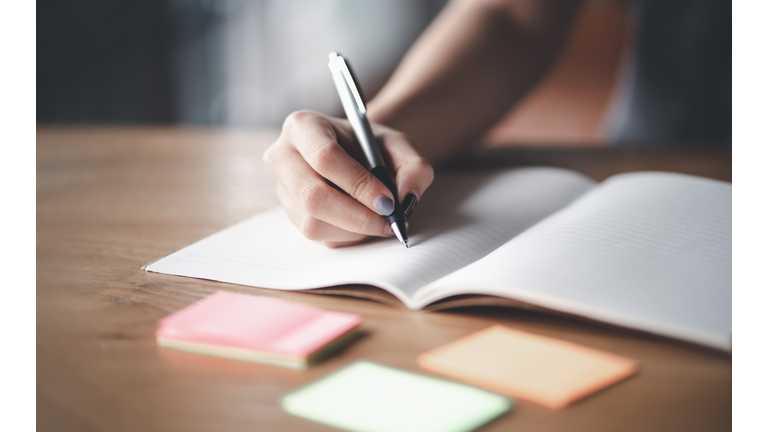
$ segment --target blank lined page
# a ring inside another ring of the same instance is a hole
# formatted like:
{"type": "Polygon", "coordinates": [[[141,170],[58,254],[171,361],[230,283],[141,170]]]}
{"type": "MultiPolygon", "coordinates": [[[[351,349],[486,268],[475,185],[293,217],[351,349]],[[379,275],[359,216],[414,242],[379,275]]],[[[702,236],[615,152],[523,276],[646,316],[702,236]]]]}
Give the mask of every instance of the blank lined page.
{"type": "Polygon", "coordinates": [[[637,328],[729,350],[731,334],[731,184],[723,182],[670,173],[633,173],[614,176],[565,209],[551,216],[480,261],[438,281],[423,290],[418,304],[429,302],[431,296],[470,292],[500,295],[625,326],[637,328]]]}
{"type": "Polygon", "coordinates": [[[411,306],[410,296],[421,287],[486,255],[535,223],[568,204],[593,186],[594,182],[576,172],[551,168],[528,168],[491,173],[449,174],[438,177],[422,199],[411,221],[408,233],[411,247],[407,249],[394,238],[376,240],[361,245],[337,249],[329,249],[303,237],[280,209],[261,214],[211,236],[147,266],[148,271],[194,277],[267,288],[286,289],[305,289],[353,283],[369,284],[385,288],[400,298],[407,306],[411,306]]]}

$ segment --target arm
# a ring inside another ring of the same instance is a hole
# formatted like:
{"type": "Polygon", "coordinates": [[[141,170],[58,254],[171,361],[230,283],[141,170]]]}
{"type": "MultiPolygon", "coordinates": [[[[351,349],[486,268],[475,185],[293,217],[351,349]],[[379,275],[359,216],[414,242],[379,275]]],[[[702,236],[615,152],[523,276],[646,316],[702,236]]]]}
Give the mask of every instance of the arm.
{"type": "MultiPolygon", "coordinates": [[[[395,183],[402,206],[412,208],[433,180],[432,163],[439,163],[466,148],[494,123],[533,86],[556,56],[578,4],[576,0],[456,0],[451,2],[415,44],[385,87],[368,105],[368,115],[384,156],[395,173],[395,183]]],[[[290,218],[306,237],[332,247],[357,243],[371,236],[389,236],[394,234],[381,216],[382,203],[393,198],[391,192],[356,161],[357,145],[348,121],[300,111],[286,118],[280,138],[265,152],[264,159],[278,179],[277,195],[290,218]],[[349,194],[345,195],[329,185],[327,179],[349,194]]]]}
{"type": "Polygon", "coordinates": [[[558,55],[580,3],[576,1],[546,0],[496,1],[459,0],[450,2],[409,51],[388,83],[369,104],[369,119],[407,133],[419,152],[433,163],[438,163],[471,145],[533,87],[546,72],[558,55]]]}

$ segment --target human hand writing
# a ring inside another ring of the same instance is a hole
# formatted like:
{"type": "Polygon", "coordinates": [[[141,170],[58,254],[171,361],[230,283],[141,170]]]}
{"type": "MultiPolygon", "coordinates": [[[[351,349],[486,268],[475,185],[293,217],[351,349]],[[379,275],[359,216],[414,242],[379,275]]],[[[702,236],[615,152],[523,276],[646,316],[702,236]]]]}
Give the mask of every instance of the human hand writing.
{"type": "MultiPolygon", "coordinates": [[[[280,137],[264,153],[264,160],[277,178],[277,196],[291,220],[306,237],[329,247],[340,247],[358,243],[372,236],[386,237],[394,234],[382,215],[390,214],[394,208],[392,195],[388,188],[383,184],[360,163],[364,159],[354,134],[347,120],[328,117],[309,111],[297,111],[286,117],[280,137]],[[329,182],[345,192],[336,190],[329,182]]],[[[394,173],[395,186],[407,219],[424,192],[432,182],[434,176],[432,167],[427,160],[420,156],[406,135],[382,125],[372,124],[373,131],[380,144],[383,156],[394,173]]]]}

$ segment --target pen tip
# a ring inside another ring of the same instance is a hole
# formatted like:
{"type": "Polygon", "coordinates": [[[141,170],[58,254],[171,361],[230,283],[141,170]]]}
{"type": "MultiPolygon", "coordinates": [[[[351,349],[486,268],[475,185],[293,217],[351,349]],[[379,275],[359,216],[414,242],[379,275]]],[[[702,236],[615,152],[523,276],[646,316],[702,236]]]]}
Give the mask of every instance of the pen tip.
{"type": "Polygon", "coordinates": [[[405,240],[403,242],[406,248],[409,248],[408,242],[409,241],[405,240]]]}

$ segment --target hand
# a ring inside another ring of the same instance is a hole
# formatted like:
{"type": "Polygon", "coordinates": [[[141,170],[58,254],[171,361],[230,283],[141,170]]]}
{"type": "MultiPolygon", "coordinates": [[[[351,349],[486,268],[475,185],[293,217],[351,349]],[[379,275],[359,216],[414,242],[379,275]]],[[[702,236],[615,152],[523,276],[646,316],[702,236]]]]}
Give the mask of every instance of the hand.
{"type": "MultiPolygon", "coordinates": [[[[289,217],[305,236],[329,247],[339,247],[358,243],[372,236],[385,237],[394,235],[382,215],[391,212],[393,198],[390,191],[358,161],[363,160],[362,152],[347,120],[327,117],[310,111],[297,111],[288,116],[284,123],[280,138],[264,153],[264,160],[277,178],[277,195],[289,217]],[[346,194],[334,188],[328,181],[343,190],[346,194]]],[[[395,186],[407,218],[433,179],[433,168],[415,149],[406,135],[379,124],[372,124],[372,129],[382,148],[382,154],[389,168],[394,170],[395,186]]]]}

